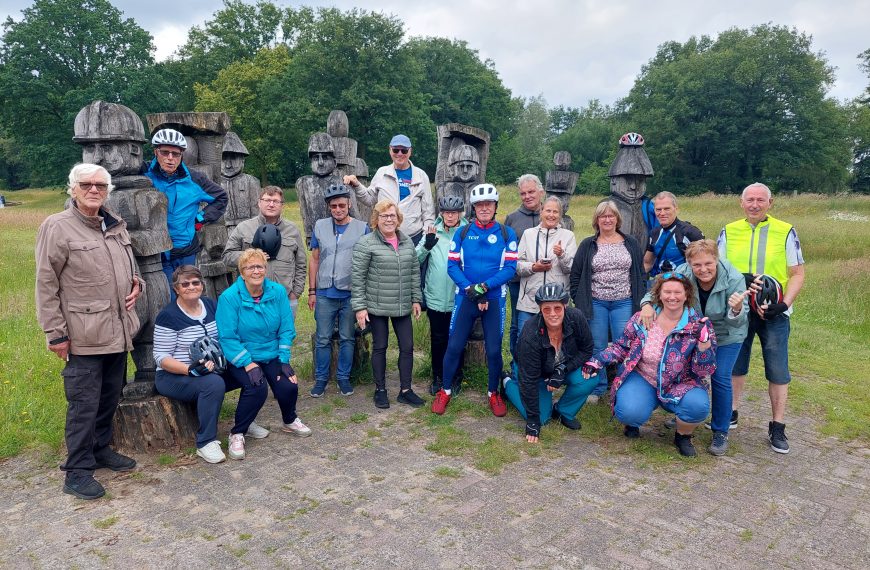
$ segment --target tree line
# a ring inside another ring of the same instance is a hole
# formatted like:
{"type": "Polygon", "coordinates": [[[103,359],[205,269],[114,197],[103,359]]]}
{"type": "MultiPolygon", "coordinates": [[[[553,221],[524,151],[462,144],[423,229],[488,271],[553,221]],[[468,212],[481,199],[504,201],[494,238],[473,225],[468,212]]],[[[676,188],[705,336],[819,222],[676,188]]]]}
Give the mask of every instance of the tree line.
{"type": "MultiPolygon", "coordinates": [[[[161,111],[226,111],[251,153],[245,169],[265,182],[291,187],[298,177],[308,173],[307,144],[310,133],[323,130],[330,109],[346,110],[360,153],[373,169],[387,161],[386,142],[397,131],[409,135],[415,143],[415,163],[432,173],[436,169],[436,125],[457,122],[484,128],[493,136],[487,179],[506,184],[527,171],[542,175],[552,167],[553,152],[566,149],[573,155],[572,169],[581,173],[577,191],[602,195],[608,191],[607,171],[622,132],[642,132],[656,173],[650,187],[677,193],[735,192],[754,180],[763,180],[779,191],[821,192],[870,191],[870,89],[854,101],[840,102],[826,95],[836,76],[823,54],[812,51],[812,38],[796,29],[768,24],[663,44],[640,72],[628,94],[611,106],[592,99],[585,107],[549,107],[544,97],[516,98],[504,85],[492,60],[484,60],[464,42],[440,37],[407,37],[403,23],[397,16],[354,9],[280,7],[265,0],[253,4],[229,0],[203,25],[190,28],[186,42],[166,61],[156,62],[153,36],[105,0],[37,0],[16,20],[5,20],[0,53],[0,186],[10,189],[61,184],[70,165],[80,158],[80,148],[71,142],[73,119],[81,108],[95,98],[125,104],[141,115],[161,111]]],[[[869,49],[858,56],[861,67],[870,75],[869,49]]]]}

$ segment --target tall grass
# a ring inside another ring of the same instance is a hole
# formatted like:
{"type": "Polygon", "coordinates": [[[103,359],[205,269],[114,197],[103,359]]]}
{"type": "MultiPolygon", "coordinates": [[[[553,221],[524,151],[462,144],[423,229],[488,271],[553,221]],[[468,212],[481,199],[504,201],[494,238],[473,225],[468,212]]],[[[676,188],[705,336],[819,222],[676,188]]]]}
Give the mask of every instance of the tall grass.
{"type": "MultiPolygon", "coordinates": [[[[870,349],[870,227],[870,197],[805,195],[797,197],[776,197],[772,214],[797,226],[807,263],[807,281],[796,303],[791,340],[790,365],[794,379],[790,390],[789,413],[809,414],[818,419],[823,433],[849,440],[870,441],[870,396],[864,388],[870,349]],[[836,213],[855,214],[853,222],[829,218],[836,213]]],[[[45,348],[45,340],[35,320],[34,291],[34,248],[36,228],[46,216],[61,209],[66,196],[59,191],[35,190],[15,192],[14,199],[23,205],[0,210],[0,427],[0,457],[15,455],[23,449],[42,446],[54,453],[62,441],[65,407],[62,382],[59,373],[63,363],[45,348]]],[[[706,195],[680,199],[680,216],[701,228],[708,237],[714,238],[725,224],[742,216],[737,197],[706,195]]],[[[298,337],[292,355],[306,389],[312,380],[310,337],[314,329],[313,312],[301,305],[297,318],[298,337]]],[[[415,376],[426,381],[430,372],[428,326],[425,316],[415,326],[415,376]]],[[[570,208],[578,241],[591,233],[591,214],[599,197],[575,196],[570,208]]],[[[757,349],[750,372],[750,388],[765,399],[766,386],[757,349]]],[[[514,187],[501,187],[500,219],[519,205],[518,196],[514,187]]],[[[296,204],[287,202],[284,213],[288,219],[301,224],[301,213],[296,204]]],[[[388,365],[395,370],[395,338],[391,338],[388,365]]]]}

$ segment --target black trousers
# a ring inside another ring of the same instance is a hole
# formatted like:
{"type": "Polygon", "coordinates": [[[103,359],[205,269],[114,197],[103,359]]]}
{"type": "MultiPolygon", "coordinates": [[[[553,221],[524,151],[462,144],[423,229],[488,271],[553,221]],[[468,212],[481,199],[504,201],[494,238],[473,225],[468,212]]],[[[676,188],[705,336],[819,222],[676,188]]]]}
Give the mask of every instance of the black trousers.
{"type": "Polygon", "coordinates": [[[95,454],[108,446],[112,436],[112,421],[119,402],[126,375],[127,352],[108,354],[83,356],[71,354],[62,374],[66,398],[68,403],[65,432],[65,439],[68,452],[67,461],[61,466],[61,470],[82,473],[92,473],[96,468],[95,454]]]}
{"type": "MultiPolygon", "coordinates": [[[[429,319],[430,325],[431,365],[433,379],[438,378],[443,379],[443,362],[447,347],[449,337],[452,312],[443,312],[427,309],[426,313],[429,319]]],[[[464,349],[460,358],[459,371],[464,368],[464,349]]]]}
{"type": "Polygon", "coordinates": [[[398,340],[399,348],[398,368],[399,370],[401,390],[406,390],[411,388],[413,365],[413,329],[410,315],[399,317],[391,317],[372,315],[370,312],[369,316],[372,335],[372,354],[371,359],[374,381],[377,389],[385,389],[386,353],[389,338],[388,321],[392,320],[393,329],[398,340]]]}

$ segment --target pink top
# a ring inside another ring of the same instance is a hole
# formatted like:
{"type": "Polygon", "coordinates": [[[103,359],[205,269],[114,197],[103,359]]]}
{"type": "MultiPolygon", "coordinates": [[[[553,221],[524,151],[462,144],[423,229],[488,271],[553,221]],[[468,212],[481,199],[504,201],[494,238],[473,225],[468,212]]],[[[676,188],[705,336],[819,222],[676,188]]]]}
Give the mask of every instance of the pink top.
{"type": "Polygon", "coordinates": [[[649,383],[653,386],[657,386],[658,371],[663,352],[664,344],[668,334],[659,325],[657,321],[654,321],[652,326],[648,333],[644,346],[642,356],[636,367],[636,371],[649,383]]]}
{"type": "Polygon", "coordinates": [[[395,238],[384,238],[386,242],[390,244],[396,251],[398,251],[398,247],[399,241],[398,237],[393,237],[395,238]]]}
{"type": "Polygon", "coordinates": [[[604,301],[616,301],[631,297],[630,273],[631,265],[631,256],[623,241],[615,244],[599,244],[598,249],[592,260],[591,291],[593,298],[604,301]]]}

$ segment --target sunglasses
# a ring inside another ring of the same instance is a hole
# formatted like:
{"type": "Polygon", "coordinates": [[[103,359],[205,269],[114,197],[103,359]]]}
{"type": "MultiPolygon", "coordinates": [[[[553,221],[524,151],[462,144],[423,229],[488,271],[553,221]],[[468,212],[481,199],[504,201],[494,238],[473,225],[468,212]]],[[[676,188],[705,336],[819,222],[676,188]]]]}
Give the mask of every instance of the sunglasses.
{"type": "Polygon", "coordinates": [[[178,284],[180,288],[185,289],[195,287],[193,288],[198,287],[202,285],[202,281],[200,280],[190,280],[192,281],[187,281],[179,282],[179,284],[178,284]]]}
{"type": "Polygon", "coordinates": [[[81,182],[77,182],[77,184],[83,191],[87,192],[94,189],[101,193],[108,191],[108,184],[104,183],[81,182]]]}
{"type": "Polygon", "coordinates": [[[330,203],[329,206],[330,209],[344,209],[348,208],[348,205],[343,203],[330,203]]]}
{"type": "Polygon", "coordinates": [[[407,154],[409,153],[411,149],[407,148],[403,148],[391,147],[391,151],[397,154],[407,154]]]}
{"type": "Polygon", "coordinates": [[[662,280],[675,279],[683,280],[687,278],[682,273],[676,272],[668,272],[661,275],[662,280]]]}

